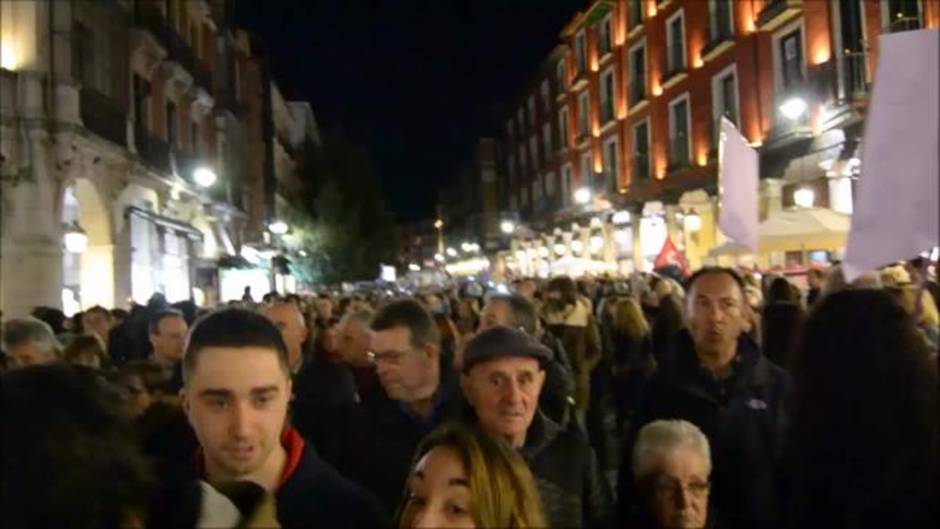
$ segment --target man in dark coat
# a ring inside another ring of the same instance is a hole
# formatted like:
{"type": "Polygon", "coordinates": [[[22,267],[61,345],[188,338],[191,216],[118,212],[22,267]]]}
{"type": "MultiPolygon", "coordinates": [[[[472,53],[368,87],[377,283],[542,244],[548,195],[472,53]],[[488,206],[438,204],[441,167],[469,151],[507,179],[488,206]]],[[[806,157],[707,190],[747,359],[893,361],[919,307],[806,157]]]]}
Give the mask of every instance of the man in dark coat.
{"type": "Polygon", "coordinates": [[[465,352],[461,386],[473,412],[471,419],[483,430],[496,437],[503,438],[521,453],[528,463],[535,479],[551,527],[578,528],[602,528],[611,526],[613,519],[613,507],[609,488],[599,469],[595,455],[584,437],[562,429],[538,410],[538,401],[546,376],[544,366],[551,362],[551,351],[534,338],[517,329],[498,325],[482,332],[470,341],[465,352]]]}
{"type": "Polygon", "coordinates": [[[343,473],[376,494],[389,512],[394,512],[400,503],[415,452],[422,438],[445,421],[459,417],[462,403],[450,368],[441,367],[440,338],[438,328],[429,313],[417,302],[409,299],[393,302],[382,308],[373,319],[372,357],[382,389],[371,392],[352,412],[344,429],[346,442],[338,467],[343,473]]]}
{"type": "MultiPolygon", "coordinates": [[[[633,435],[647,423],[659,419],[684,419],[697,425],[709,439],[714,463],[712,501],[718,515],[733,528],[773,528],[781,526],[782,508],[779,461],[786,429],[785,404],[791,383],[787,374],[760,354],[757,346],[745,332],[745,301],[743,283],[733,270],[721,268],[704,268],[690,278],[687,302],[689,330],[680,333],[644,392],[637,409],[633,435]]],[[[633,503],[628,499],[636,497],[629,465],[630,458],[625,457],[620,476],[621,520],[627,520],[633,503]]],[[[632,438],[626,453],[632,453],[632,438]]]]}
{"type": "Polygon", "coordinates": [[[285,426],[291,390],[291,381],[287,349],[277,328],[262,316],[240,309],[229,309],[213,313],[197,323],[191,332],[183,366],[185,385],[181,395],[183,407],[199,441],[200,450],[194,462],[183,462],[175,478],[166,480],[153,514],[152,527],[188,525],[191,520],[182,518],[187,512],[187,491],[192,491],[194,479],[201,479],[218,488],[232,482],[251,481],[275,496],[278,523],[284,528],[312,526],[362,528],[382,526],[388,521],[376,499],[321,460],[294,429],[285,426]]]}

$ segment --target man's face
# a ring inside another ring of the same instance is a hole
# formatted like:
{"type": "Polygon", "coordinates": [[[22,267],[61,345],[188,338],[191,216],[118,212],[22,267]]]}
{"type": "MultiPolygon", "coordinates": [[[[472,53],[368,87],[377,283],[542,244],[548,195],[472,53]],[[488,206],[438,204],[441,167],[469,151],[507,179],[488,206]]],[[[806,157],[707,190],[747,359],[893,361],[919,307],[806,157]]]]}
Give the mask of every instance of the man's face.
{"type": "Polygon", "coordinates": [[[514,324],[511,310],[508,304],[502,301],[491,301],[486,305],[481,313],[480,318],[479,330],[482,331],[497,326],[513,326],[514,324]]]}
{"type": "Polygon", "coordinates": [[[176,362],[182,360],[184,352],[185,342],[188,327],[186,322],[182,317],[174,316],[169,317],[164,317],[159,323],[156,334],[150,334],[150,340],[156,357],[176,362]]]}
{"type": "Polygon", "coordinates": [[[372,334],[371,330],[360,322],[352,319],[348,319],[340,326],[339,333],[339,351],[344,361],[354,366],[363,366],[368,365],[368,352],[371,345],[372,334]]]}
{"type": "Polygon", "coordinates": [[[476,413],[480,426],[490,434],[511,438],[517,437],[525,434],[531,424],[537,409],[540,392],[544,383],[545,373],[535,359],[523,357],[496,358],[476,365],[461,380],[465,395],[476,413]]]}
{"type": "Polygon", "coordinates": [[[681,449],[670,455],[664,457],[660,470],[653,482],[653,508],[654,516],[659,523],[659,527],[674,529],[699,529],[705,527],[708,509],[709,484],[706,463],[700,454],[688,449],[681,449]]]}
{"type": "Polygon", "coordinates": [[[248,477],[262,469],[279,443],[285,420],[291,392],[291,381],[272,349],[261,347],[208,347],[199,351],[197,361],[182,393],[182,403],[205,455],[207,471],[233,480],[248,477]]]}
{"type": "Polygon", "coordinates": [[[82,318],[82,323],[85,330],[96,335],[102,340],[107,342],[112,325],[112,320],[110,316],[106,316],[101,312],[97,310],[83,313],[82,318]]]}
{"type": "Polygon", "coordinates": [[[739,335],[743,332],[746,323],[744,302],[739,285],[725,273],[711,273],[699,277],[692,287],[688,297],[688,316],[691,334],[698,354],[711,354],[733,348],[739,335]]]}
{"type": "Polygon", "coordinates": [[[53,352],[47,351],[34,341],[27,340],[18,344],[11,346],[6,352],[8,359],[8,368],[14,368],[27,367],[35,365],[54,363],[57,359],[53,352]]]}
{"type": "Polygon", "coordinates": [[[266,306],[263,311],[264,316],[279,329],[288,351],[289,361],[292,368],[300,361],[302,354],[302,346],[307,337],[308,332],[301,313],[293,303],[279,303],[266,306]]]}
{"type": "Polygon", "coordinates": [[[437,359],[437,350],[431,346],[415,348],[411,342],[411,331],[406,327],[392,327],[394,328],[374,332],[371,342],[377,373],[384,389],[391,399],[406,402],[411,402],[430,397],[437,388],[430,387],[432,372],[437,359]]]}

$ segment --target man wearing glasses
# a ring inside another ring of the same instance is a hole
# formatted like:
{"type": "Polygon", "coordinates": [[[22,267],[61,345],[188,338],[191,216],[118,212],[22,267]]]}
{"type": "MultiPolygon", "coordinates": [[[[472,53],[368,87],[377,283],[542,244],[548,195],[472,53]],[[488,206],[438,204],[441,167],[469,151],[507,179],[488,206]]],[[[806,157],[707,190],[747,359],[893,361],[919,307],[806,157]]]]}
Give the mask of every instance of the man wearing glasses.
{"type": "Polygon", "coordinates": [[[378,312],[372,322],[373,333],[369,358],[373,362],[383,391],[372,392],[354,411],[350,418],[347,449],[338,466],[344,473],[376,494],[389,511],[393,513],[401,498],[412,457],[421,439],[428,433],[446,420],[458,417],[462,402],[455,378],[450,369],[441,369],[440,334],[430,314],[416,301],[408,299],[389,303],[378,312]]]}

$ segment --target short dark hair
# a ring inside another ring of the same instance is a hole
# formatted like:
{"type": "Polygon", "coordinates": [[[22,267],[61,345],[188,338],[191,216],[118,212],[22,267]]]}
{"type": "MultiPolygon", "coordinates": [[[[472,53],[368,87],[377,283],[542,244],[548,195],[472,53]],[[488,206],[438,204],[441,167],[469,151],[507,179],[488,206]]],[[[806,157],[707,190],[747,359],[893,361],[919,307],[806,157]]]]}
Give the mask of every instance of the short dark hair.
{"type": "Polygon", "coordinates": [[[157,335],[160,331],[160,325],[163,320],[169,318],[180,318],[185,320],[183,313],[175,309],[163,309],[153,315],[149,322],[148,330],[150,334],[157,335]]]}
{"type": "Polygon", "coordinates": [[[207,347],[221,347],[238,348],[255,347],[271,349],[278,356],[278,361],[285,373],[290,373],[287,347],[278,328],[262,315],[241,308],[226,308],[206,315],[198,320],[190,332],[186,346],[182,365],[184,382],[188,380],[196,366],[199,352],[207,347]]]}
{"type": "Polygon", "coordinates": [[[746,287],[744,279],[734,270],[727,267],[711,266],[707,266],[701,268],[693,273],[686,282],[685,289],[688,294],[690,294],[694,285],[699,278],[706,275],[710,275],[723,274],[729,276],[739,288],[741,294],[742,300],[746,300],[746,287]]]}
{"type": "Polygon", "coordinates": [[[5,374],[0,381],[0,408],[5,426],[0,434],[3,448],[0,459],[3,470],[3,492],[0,496],[0,508],[7,528],[54,527],[117,529],[126,526],[128,513],[146,507],[152,481],[132,428],[122,412],[120,402],[106,382],[91,371],[64,365],[44,365],[28,367],[5,374]]]}
{"type": "Polygon", "coordinates": [[[405,327],[411,332],[411,343],[413,347],[419,347],[429,344],[440,345],[440,333],[438,328],[428,311],[418,302],[413,299],[403,299],[389,303],[381,308],[373,320],[371,328],[375,331],[388,330],[397,327],[405,327]]]}
{"type": "Polygon", "coordinates": [[[124,382],[133,377],[137,377],[148,392],[153,393],[159,391],[164,391],[170,380],[168,372],[161,366],[150,360],[133,360],[120,367],[118,371],[117,379],[124,382]]]}
{"type": "Polygon", "coordinates": [[[537,330],[537,319],[535,307],[531,302],[522,296],[515,294],[511,295],[507,294],[496,294],[489,298],[488,303],[499,302],[507,305],[512,313],[513,322],[513,326],[521,329],[528,334],[534,334],[537,330]]]}

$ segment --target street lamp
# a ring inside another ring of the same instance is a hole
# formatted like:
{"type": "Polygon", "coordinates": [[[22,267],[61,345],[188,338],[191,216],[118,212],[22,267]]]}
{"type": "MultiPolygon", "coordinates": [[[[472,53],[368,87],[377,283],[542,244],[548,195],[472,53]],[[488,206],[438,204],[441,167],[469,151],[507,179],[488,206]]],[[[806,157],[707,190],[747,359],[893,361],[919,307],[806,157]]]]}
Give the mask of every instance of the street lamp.
{"type": "Polygon", "coordinates": [[[815,194],[813,190],[806,187],[801,187],[794,192],[793,197],[794,202],[798,207],[809,208],[813,207],[815,198],[815,194]]]}
{"type": "Polygon", "coordinates": [[[574,254],[580,254],[584,251],[584,246],[580,239],[576,239],[571,242],[571,248],[574,254]]]}
{"type": "Polygon", "coordinates": [[[64,236],[64,242],[67,252],[78,254],[84,253],[87,249],[88,243],[88,238],[86,233],[77,222],[79,221],[75,221],[67,226],[64,236]]]}
{"type": "Polygon", "coordinates": [[[461,250],[466,253],[470,253],[472,250],[472,246],[468,241],[464,241],[461,245],[461,250]]]}
{"type": "Polygon", "coordinates": [[[585,204],[589,202],[591,198],[591,190],[585,187],[582,187],[575,191],[574,195],[574,199],[576,203],[581,204],[585,204]]]}
{"type": "Polygon", "coordinates": [[[444,227],[444,223],[442,219],[437,219],[434,223],[434,228],[438,229],[439,230],[444,227]]]}
{"type": "Polygon", "coordinates": [[[445,258],[443,254],[439,253],[436,253],[434,257],[435,261],[441,263],[445,262],[445,258]]]}
{"type": "Polygon", "coordinates": [[[278,235],[282,235],[286,234],[289,230],[289,225],[285,222],[280,220],[276,220],[269,224],[268,229],[272,234],[278,235]]]}
{"type": "Polygon", "coordinates": [[[598,235],[595,235],[590,238],[590,250],[592,254],[597,254],[602,250],[604,245],[604,241],[602,237],[598,235]]]}
{"type": "Polygon", "coordinates": [[[421,269],[421,267],[415,263],[410,263],[408,266],[409,270],[413,272],[419,272],[421,269]]]}
{"type": "Polygon", "coordinates": [[[457,252],[454,248],[450,247],[449,246],[446,250],[446,254],[451,257],[455,257],[459,254],[457,252]]]}
{"type": "Polygon", "coordinates": [[[701,217],[697,213],[693,211],[685,216],[685,226],[688,231],[693,232],[698,232],[701,228],[702,224],[701,217]]]}
{"type": "Polygon", "coordinates": [[[565,254],[567,250],[566,246],[565,245],[560,243],[556,243],[554,246],[554,250],[556,254],[560,256],[565,254]]]}
{"type": "Polygon", "coordinates": [[[505,220],[500,223],[500,228],[503,233],[508,235],[513,233],[515,230],[515,224],[511,221],[505,220]]]}
{"type": "Polygon", "coordinates": [[[808,106],[806,101],[802,97],[796,96],[787,99],[779,106],[780,110],[784,117],[791,120],[796,120],[802,116],[807,110],[808,106]]]}
{"type": "Polygon", "coordinates": [[[205,167],[199,167],[194,171],[193,176],[195,183],[201,187],[206,188],[210,187],[217,181],[217,175],[212,169],[205,167]]]}

